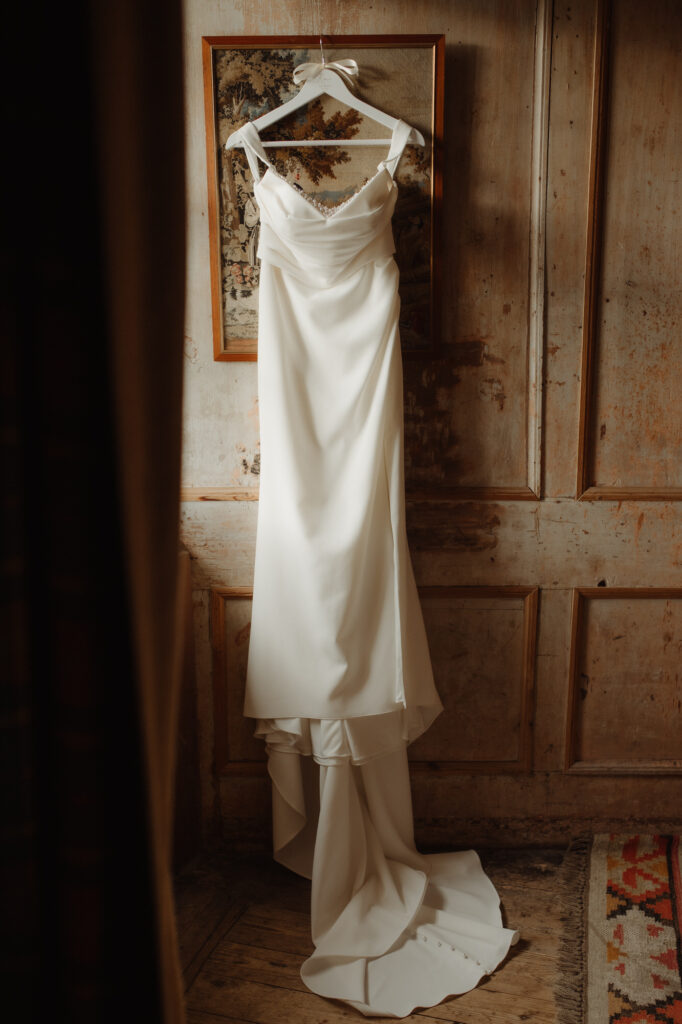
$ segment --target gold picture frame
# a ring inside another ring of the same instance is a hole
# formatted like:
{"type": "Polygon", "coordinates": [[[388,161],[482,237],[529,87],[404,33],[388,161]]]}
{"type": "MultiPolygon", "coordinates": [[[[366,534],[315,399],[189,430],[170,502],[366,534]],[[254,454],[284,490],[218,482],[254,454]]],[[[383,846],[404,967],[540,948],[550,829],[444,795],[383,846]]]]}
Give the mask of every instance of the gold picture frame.
{"type": "MultiPolygon", "coordinates": [[[[242,124],[285,102],[298,91],[291,78],[296,65],[321,60],[319,36],[210,37],[202,37],[208,178],[208,205],[214,358],[219,361],[248,361],[257,359],[258,263],[256,259],[258,211],[253,195],[251,176],[243,150],[224,150],[225,139],[242,124]]],[[[360,67],[358,91],[366,101],[420,129],[426,141],[425,148],[408,146],[396,174],[399,191],[393,222],[401,295],[400,331],[404,355],[433,355],[439,341],[439,235],[442,174],[444,36],[440,35],[324,36],[325,61],[354,58],[360,67]]],[[[352,161],[343,147],[272,148],[268,150],[279,173],[329,206],[340,203],[371,175],[377,160],[377,147],[354,147],[352,161]]],[[[263,138],[388,137],[387,129],[324,97],[271,128],[263,138]]]]}

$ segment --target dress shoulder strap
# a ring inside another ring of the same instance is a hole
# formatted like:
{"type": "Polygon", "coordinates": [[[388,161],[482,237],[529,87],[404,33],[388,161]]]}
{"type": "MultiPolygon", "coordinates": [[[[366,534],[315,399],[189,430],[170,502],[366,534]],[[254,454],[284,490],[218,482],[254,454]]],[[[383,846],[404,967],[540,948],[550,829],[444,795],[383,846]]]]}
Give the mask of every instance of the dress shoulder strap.
{"type": "Polygon", "coordinates": [[[261,176],[259,160],[263,162],[267,167],[271,167],[267,157],[257,130],[251,122],[246,122],[238,131],[242,141],[252,175],[255,181],[259,181],[261,176]]]}
{"type": "Polygon", "coordinates": [[[390,174],[393,178],[408,139],[412,131],[412,127],[399,119],[394,128],[388,155],[380,165],[385,165],[390,174]]]}

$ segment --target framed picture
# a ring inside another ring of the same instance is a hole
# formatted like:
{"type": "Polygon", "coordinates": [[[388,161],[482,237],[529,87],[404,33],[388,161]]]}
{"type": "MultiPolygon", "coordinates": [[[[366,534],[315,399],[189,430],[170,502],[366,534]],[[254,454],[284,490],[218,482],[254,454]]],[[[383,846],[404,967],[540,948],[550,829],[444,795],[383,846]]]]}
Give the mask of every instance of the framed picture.
{"type": "MultiPolygon", "coordinates": [[[[439,207],[442,195],[442,170],[444,35],[398,35],[390,36],[278,37],[202,37],[207,151],[212,308],[215,360],[253,360],[257,358],[259,265],[257,255],[259,213],[246,156],[242,149],[225,150],[224,143],[234,130],[295,96],[300,87],[293,83],[293,70],[304,62],[321,62],[321,44],[327,62],[353,57],[358,63],[357,94],[374,106],[420,130],[426,147],[407,146],[395,175],[399,190],[393,221],[401,300],[400,331],[404,354],[430,354],[437,348],[439,332],[439,207]]],[[[374,172],[386,153],[375,145],[288,147],[267,149],[275,170],[312,199],[332,208],[348,199],[374,172]]],[[[262,140],[386,138],[387,153],[391,134],[383,125],[324,95],[263,131],[262,140]]]]}

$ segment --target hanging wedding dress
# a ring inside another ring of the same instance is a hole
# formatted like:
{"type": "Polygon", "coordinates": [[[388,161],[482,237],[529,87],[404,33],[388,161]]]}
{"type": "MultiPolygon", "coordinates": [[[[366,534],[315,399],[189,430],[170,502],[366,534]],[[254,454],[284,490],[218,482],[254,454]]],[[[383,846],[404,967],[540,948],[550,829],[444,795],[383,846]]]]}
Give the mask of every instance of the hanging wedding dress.
{"type": "Polygon", "coordinates": [[[442,709],[433,680],[425,632],[406,539],[404,506],[402,376],[398,323],[398,276],[391,225],[397,190],[393,176],[411,128],[398,121],[387,156],[373,177],[345,203],[329,211],[273,171],[253,124],[245,124],[238,133],[248,157],[261,217],[258,380],[261,440],[261,471],[253,607],[244,715],[258,719],[256,734],[266,741],[272,787],[275,859],[312,880],[312,930],[315,952],[302,966],[301,977],[314,993],[347,1001],[365,1014],[401,1016],[471,989],[504,958],[518,934],[502,925],[498,896],[473,851],[425,856],[415,850],[406,746],[426,729],[442,709]]]}

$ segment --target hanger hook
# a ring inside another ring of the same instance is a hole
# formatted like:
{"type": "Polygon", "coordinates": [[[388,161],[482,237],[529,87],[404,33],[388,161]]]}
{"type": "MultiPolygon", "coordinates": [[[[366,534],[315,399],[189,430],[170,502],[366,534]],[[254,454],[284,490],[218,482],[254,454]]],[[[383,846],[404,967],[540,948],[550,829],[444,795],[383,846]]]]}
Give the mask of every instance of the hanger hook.
{"type": "Polygon", "coordinates": [[[321,34],[319,38],[320,44],[320,49],[322,61],[323,66],[326,62],[323,46],[323,39],[321,34]]]}

